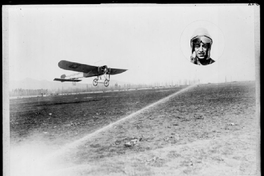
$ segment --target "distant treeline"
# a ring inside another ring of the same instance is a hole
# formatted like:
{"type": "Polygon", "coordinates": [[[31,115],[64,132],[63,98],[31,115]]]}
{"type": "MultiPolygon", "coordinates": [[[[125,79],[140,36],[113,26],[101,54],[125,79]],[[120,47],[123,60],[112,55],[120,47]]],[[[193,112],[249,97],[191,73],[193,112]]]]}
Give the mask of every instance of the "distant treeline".
{"type": "Polygon", "coordinates": [[[15,89],[10,92],[10,96],[22,96],[37,95],[44,95],[48,94],[48,89],[15,89]]]}
{"type": "Polygon", "coordinates": [[[137,89],[142,89],[147,88],[147,89],[151,88],[172,87],[176,87],[184,85],[188,85],[193,84],[199,82],[199,80],[191,80],[193,81],[187,80],[183,80],[185,81],[180,81],[176,83],[171,82],[163,83],[142,84],[125,84],[123,85],[113,84],[108,87],[104,87],[104,85],[100,84],[96,87],[92,85],[85,85],[87,86],[81,88],[77,86],[76,87],[74,86],[70,88],[63,87],[56,89],[48,90],[50,89],[21,89],[23,88],[13,89],[13,90],[9,92],[10,97],[35,96],[54,96],[63,94],[80,93],[85,92],[106,91],[122,90],[137,89]]]}

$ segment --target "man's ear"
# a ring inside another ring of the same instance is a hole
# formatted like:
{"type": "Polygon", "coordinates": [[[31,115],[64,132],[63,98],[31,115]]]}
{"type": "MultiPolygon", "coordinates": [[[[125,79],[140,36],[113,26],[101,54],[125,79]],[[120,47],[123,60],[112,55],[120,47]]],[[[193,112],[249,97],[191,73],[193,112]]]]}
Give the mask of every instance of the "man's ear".
{"type": "Polygon", "coordinates": [[[210,57],[210,53],[211,49],[209,48],[207,52],[207,59],[211,58],[210,57]]]}
{"type": "Polygon", "coordinates": [[[194,50],[191,56],[191,58],[195,58],[196,56],[196,52],[194,50]]]}

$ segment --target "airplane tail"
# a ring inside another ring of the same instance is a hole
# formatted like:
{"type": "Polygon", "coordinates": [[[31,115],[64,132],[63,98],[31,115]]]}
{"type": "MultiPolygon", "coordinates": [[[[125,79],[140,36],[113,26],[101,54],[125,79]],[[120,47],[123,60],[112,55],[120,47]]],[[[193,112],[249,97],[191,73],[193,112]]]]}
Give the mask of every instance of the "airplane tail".
{"type": "Polygon", "coordinates": [[[54,81],[68,82],[78,82],[82,81],[79,79],[75,79],[73,78],[69,79],[59,78],[55,78],[54,81]]]}

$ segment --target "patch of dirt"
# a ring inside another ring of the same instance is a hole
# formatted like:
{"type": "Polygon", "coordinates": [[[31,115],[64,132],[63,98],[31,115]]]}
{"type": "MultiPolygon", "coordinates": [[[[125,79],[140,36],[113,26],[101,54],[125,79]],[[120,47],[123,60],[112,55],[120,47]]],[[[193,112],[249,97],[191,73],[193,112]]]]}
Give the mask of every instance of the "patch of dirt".
{"type": "Polygon", "coordinates": [[[121,92],[117,92],[97,93],[70,95],[47,97],[41,97],[17,99],[10,100],[10,128],[11,142],[14,143],[20,142],[29,138],[37,133],[47,140],[47,141],[61,145],[82,137],[83,136],[111,123],[146,106],[183,88],[182,86],[177,88],[165,89],[168,91],[161,91],[158,89],[121,92]],[[88,95],[89,99],[86,98],[88,95]]]}

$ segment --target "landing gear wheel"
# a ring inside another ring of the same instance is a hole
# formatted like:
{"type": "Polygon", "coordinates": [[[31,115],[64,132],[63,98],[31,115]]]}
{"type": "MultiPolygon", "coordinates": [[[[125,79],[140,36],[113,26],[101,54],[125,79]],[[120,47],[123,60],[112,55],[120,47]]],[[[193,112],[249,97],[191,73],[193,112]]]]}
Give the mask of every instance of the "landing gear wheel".
{"type": "Polygon", "coordinates": [[[105,87],[108,87],[109,85],[109,80],[106,79],[104,82],[105,87]]]}
{"type": "Polygon", "coordinates": [[[93,81],[93,85],[96,86],[98,85],[98,79],[96,77],[93,81]]]}

